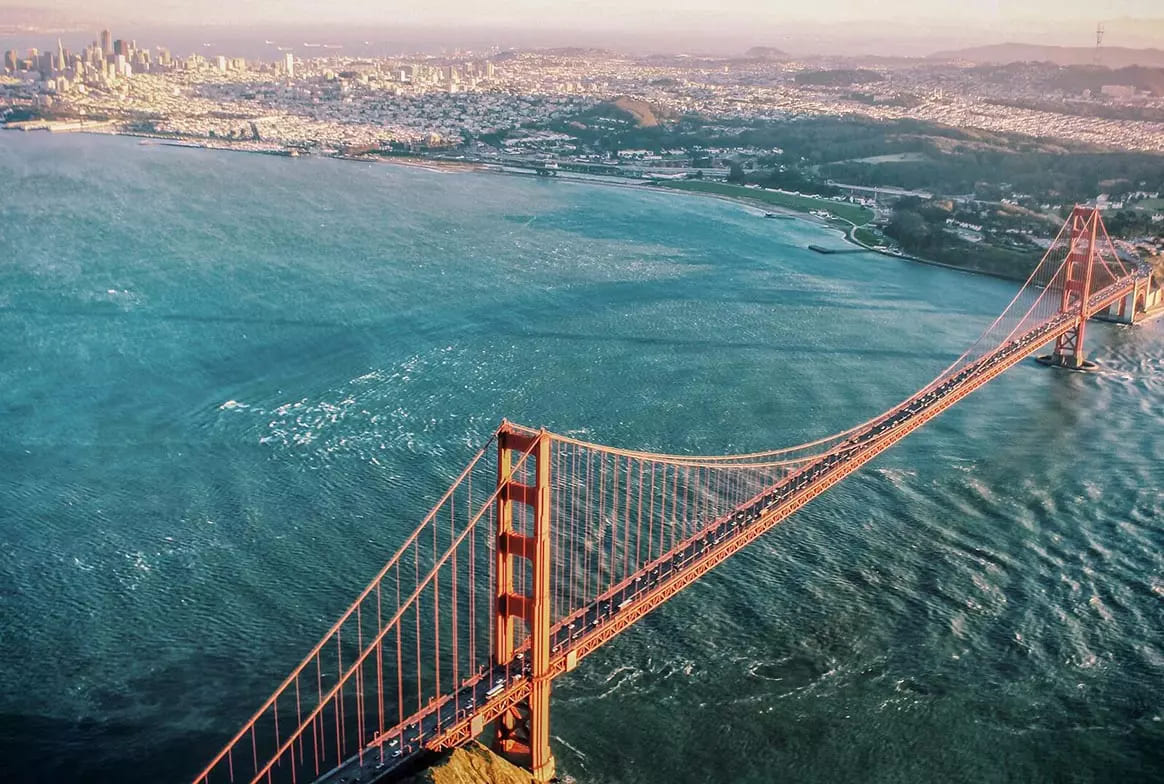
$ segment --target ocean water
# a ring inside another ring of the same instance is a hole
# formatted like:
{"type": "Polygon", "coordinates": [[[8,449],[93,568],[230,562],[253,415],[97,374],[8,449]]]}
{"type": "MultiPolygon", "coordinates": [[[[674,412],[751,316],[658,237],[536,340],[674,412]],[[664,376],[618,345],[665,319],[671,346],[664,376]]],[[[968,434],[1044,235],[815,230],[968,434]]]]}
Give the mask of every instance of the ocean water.
{"type": "MultiPolygon", "coordinates": [[[[138,144],[125,138],[0,134],[0,755],[3,782],[149,782],[189,780],[332,622],[502,417],[623,446],[706,453],[796,444],[864,420],[910,394],[961,352],[1011,298],[1014,284],[864,254],[820,256],[807,243],[841,244],[837,233],[803,221],[766,220],[736,203],[620,187],[315,159],[299,160],[138,144]]],[[[1023,363],[854,475],[556,683],[552,732],[560,769],[582,782],[1160,781],[1164,766],[1164,323],[1132,328],[1096,324],[1088,338],[1103,371],[1083,376],[1023,363]]]]}

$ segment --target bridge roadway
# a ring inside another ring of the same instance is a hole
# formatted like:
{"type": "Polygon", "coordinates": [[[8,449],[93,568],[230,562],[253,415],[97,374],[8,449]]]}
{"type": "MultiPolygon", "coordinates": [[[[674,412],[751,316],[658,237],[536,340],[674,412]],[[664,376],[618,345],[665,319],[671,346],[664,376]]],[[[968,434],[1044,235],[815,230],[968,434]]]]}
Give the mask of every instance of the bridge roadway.
{"type": "MultiPolygon", "coordinates": [[[[1075,326],[1075,313],[1061,313],[923,390],[880,416],[860,431],[735,510],[718,519],[582,609],[559,622],[552,631],[551,678],[572,670],[578,661],[602,645],[862,465],[981,386],[1075,326]]],[[[484,667],[451,695],[424,708],[385,733],[363,751],[317,779],[318,784],[368,784],[390,780],[413,764],[426,752],[465,744],[509,706],[525,699],[530,691],[531,666],[527,649],[520,649],[510,664],[484,667]]],[[[1134,279],[1147,273],[1143,269],[1090,296],[1088,314],[1099,312],[1131,291],[1134,279]]]]}

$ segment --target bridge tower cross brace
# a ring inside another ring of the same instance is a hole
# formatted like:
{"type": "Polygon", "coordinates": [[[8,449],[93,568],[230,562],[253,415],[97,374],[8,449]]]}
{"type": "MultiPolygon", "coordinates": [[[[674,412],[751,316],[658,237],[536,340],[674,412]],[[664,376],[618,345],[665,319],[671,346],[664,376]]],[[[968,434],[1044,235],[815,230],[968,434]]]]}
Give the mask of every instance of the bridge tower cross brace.
{"type": "Polygon", "coordinates": [[[1053,363],[1066,367],[1078,369],[1085,366],[1084,339],[1087,320],[1090,314],[1086,313],[1086,305],[1091,293],[1092,276],[1098,239],[1099,217],[1098,209],[1076,206],[1069,219],[1070,227],[1070,242],[1060,309],[1064,313],[1078,310],[1075,327],[1058,338],[1052,356],[1053,363]]]}
{"type": "Polygon", "coordinates": [[[508,666],[520,645],[515,639],[517,620],[524,620],[528,629],[532,670],[531,691],[528,699],[507,709],[496,721],[494,727],[494,748],[504,756],[527,768],[536,782],[549,782],[555,774],[555,762],[549,747],[549,704],[552,678],[550,673],[551,479],[551,440],[544,430],[534,436],[518,432],[504,422],[498,432],[498,476],[496,550],[496,603],[493,648],[495,663],[508,666]],[[514,478],[514,454],[521,455],[527,452],[534,465],[534,481],[532,485],[519,482],[514,478]],[[515,582],[515,561],[520,557],[531,564],[532,580],[528,594],[517,593],[515,582]],[[518,531],[514,525],[514,504],[525,504],[533,509],[533,531],[518,531]]]}

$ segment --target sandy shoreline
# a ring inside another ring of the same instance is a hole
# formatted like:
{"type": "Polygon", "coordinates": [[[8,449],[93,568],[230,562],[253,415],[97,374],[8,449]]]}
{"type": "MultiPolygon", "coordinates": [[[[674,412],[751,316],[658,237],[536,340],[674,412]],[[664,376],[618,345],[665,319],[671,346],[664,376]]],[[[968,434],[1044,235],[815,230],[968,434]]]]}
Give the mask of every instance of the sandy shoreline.
{"type": "Polygon", "coordinates": [[[429,159],[417,156],[390,156],[368,155],[351,156],[340,154],[325,156],[339,160],[374,163],[386,163],[420,169],[432,172],[444,173],[455,172],[483,172],[489,170],[487,165],[469,161],[450,161],[429,159]]]}

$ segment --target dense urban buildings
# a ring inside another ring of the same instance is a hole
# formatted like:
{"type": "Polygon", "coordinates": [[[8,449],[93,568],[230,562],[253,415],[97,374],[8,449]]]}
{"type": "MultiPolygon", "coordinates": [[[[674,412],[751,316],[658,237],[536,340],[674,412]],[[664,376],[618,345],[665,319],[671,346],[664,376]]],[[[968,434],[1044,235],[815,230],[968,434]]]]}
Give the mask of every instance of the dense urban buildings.
{"type": "MultiPolygon", "coordinates": [[[[270,58],[241,58],[213,50],[182,56],[104,30],[80,52],[69,52],[58,39],[48,50],[7,51],[0,83],[0,116],[12,128],[130,133],[172,142],[291,154],[319,153],[352,156],[416,154],[551,174],[612,175],[657,181],[695,178],[842,199],[875,208],[874,225],[851,235],[856,242],[941,258],[963,256],[966,244],[1025,252],[1073,202],[1090,201],[1111,210],[1136,209],[1110,222],[1123,236],[1157,248],[1164,219],[1164,156],[1164,69],[1061,67],[1050,63],[978,64],[959,58],[798,59],[761,47],[732,58],[670,55],[637,57],[599,49],[463,51],[442,55],[350,56],[337,44],[278,45],[269,40],[270,58]],[[1074,188],[1058,188],[1070,151],[1124,156],[1104,163],[1105,178],[1065,177],[1074,188]],[[909,201],[919,198],[938,208],[918,214],[909,201]]],[[[843,212],[826,204],[805,207],[844,220],[843,212]]]]}
{"type": "Polygon", "coordinates": [[[599,50],[466,53],[449,56],[354,58],[316,44],[317,57],[301,58],[275,47],[269,62],[217,54],[176,57],[162,47],[143,46],[105,30],[81,52],[69,52],[58,42],[47,51],[6,52],[0,99],[9,106],[50,108],[79,117],[100,116],[124,121],[154,119],[160,131],[204,138],[229,135],[233,118],[256,124],[263,139],[271,143],[312,144],[327,148],[395,142],[420,144],[436,136],[444,142],[528,126],[622,95],[650,102],[666,111],[734,121],[795,115],[858,115],[882,119],[911,118],[955,126],[1050,137],[1135,150],[1164,151],[1164,91],[1136,84],[1126,72],[1112,71],[1113,84],[1075,85],[1044,68],[1001,74],[963,63],[926,60],[894,60],[859,69],[844,61],[797,61],[766,52],[734,59],[686,57],[630,57],[599,50]]]}

